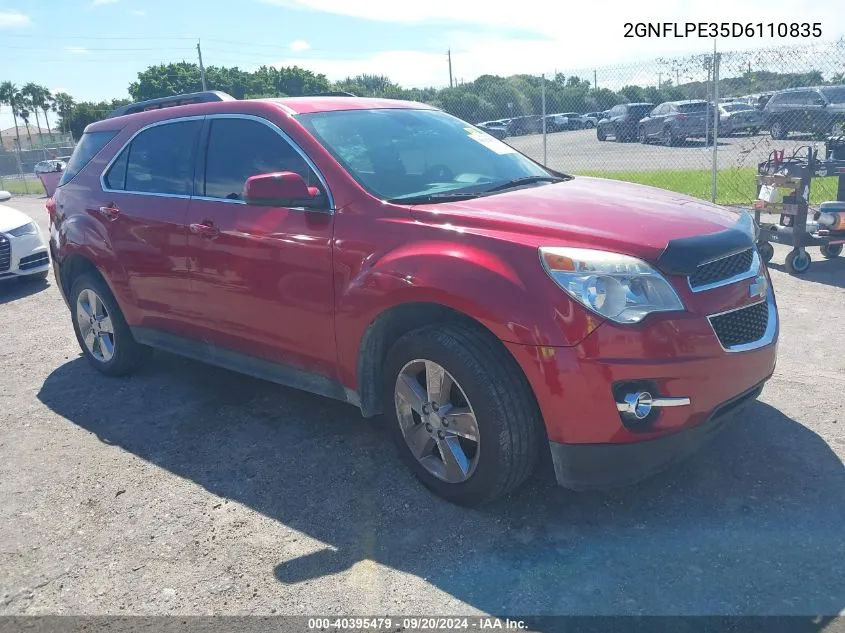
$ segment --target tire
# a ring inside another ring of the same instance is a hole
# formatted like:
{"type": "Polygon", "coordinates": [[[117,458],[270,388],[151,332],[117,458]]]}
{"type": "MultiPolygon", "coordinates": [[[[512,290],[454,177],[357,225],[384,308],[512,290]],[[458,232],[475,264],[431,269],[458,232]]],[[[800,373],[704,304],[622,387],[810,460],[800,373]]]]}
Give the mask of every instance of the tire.
{"type": "Polygon", "coordinates": [[[621,130],[619,126],[614,126],[614,135],[616,142],[621,143],[626,142],[627,138],[625,134],[621,130]]]}
{"type": "Polygon", "coordinates": [[[647,144],[648,140],[644,126],[640,126],[637,131],[637,137],[638,141],[642,144],[647,144]]]}
{"type": "Polygon", "coordinates": [[[71,306],[73,328],[84,355],[92,366],[100,373],[111,376],[120,376],[129,374],[135,371],[147,360],[151,353],[152,349],[135,341],[120,309],[109,288],[99,276],[85,273],[74,280],[69,295],[69,302],[71,306]],[[97,322],[94,332],[94,342],[90,349],[82,329],[85,314],[89,318],[94,317],[97,322]]]}
{"type": "Polygon", "coordinates": [[[601,142],[606,141],[607,137],[605,133],[602,129],[601,127],[597,126],[596,129],[597,140],[601,142]]]}
{"type": "Polygon", "coordinates": [[[770,129],[770,134],[772,139],[777,140],[782,140],[786,138],[788,134],[788,130],[784,123],[780,120],[776,120],[771,124],[770,129]]]}
{"type": "Polygon", "coordinates": [[[675,145],[677,142],[673,134],[670,126],[665,126],[663,130],[662,140],[664,145],[668,147],[675,145]]]}
{"type": "Polygon", "coordinates": [[[839,244],[833,245],[825,244],[820,247],[820,250],[823,257],[827,259],[834,259],[840,256],[843,251],[843,244],[839,244]]]}
{"type": "Polygon", "coordinates": [[[774,253],[774,249],[771,243],[768,242],[758,243],[758,251],[764,263],[768,264],[773,257],[774,253]]]}
{"type": "Polygon", "coordinates": [[[585,123],[585,129],[591,129],[597,126],[596,125],[596,124],[591,121],[589,121],[585,123]]]}
{"type": "Polygon", "coordinates": [[[802,252],[798,250],[793,250],[787,255],[785,263],[786,270],[791,274],[804,274],[809,270],[811,263],[811,259],[809,255],[806,251],[802,252]]]}
{"type": "Polygon", "coordinates": [[[540,413],[529,385],[520,368],[498,341],[485,331],[461,324],[441,324],[412,331],[400,338],[389,352],[384,368],[384,419],[403,459],[422,484],[440,497],[460,505],[477,506],[491,501],[516,489],[533,471],[546,437],[540,413]],[[458,386],[450,390],[449,402],[472,414],[478,440],[473,450],[472,442],[454,437],[445,439],[460,439],[465,468],[461,468],[455,481],[448,481],[443,477],[449,472],[439,447],[443,445],[443,432],[453,432],[433,418],[443,414],[428,409],[425,418],[421,413],[430,401],[439,401],[445,410],[447,395],[440,398],[430,396],[426,384],[431,363],[445,371],[446,381],[453,380],[458,386]],[[397,386],[415,384],[412,398],[405,399],[397,394],[397,386]],[[415,432],[417,451],[413,452],[405,435],[415,432]],[[409,403],[414,398],[419,406],[413,411],[409,403]]]}

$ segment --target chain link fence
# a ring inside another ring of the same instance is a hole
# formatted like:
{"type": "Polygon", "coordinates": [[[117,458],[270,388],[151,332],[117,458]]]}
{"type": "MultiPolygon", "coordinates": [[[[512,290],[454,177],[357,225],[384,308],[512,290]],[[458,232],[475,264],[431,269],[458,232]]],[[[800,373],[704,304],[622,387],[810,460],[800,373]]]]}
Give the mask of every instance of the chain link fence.
{"type": "MultiPolygon", "coordinates": [[[[786,155],[805,145],[816,146],[823,157],[825,138],[842,133],[845,120],[845,40],[806,46],[780,47],[754,51],[709,53],[596,69],[555,69],[536,75],[520,75],[506,78],[487,76],[438,92],[436,105],[487,130],[520,151],[554,169],[568,173],[612,178],[656,186],[731,206],[750,207],[757,194],[755,178],[758,164],[765,161],[773,150],[785,150],[786,155]]],[[[811,204],[836,198],[835,177],[814,180],[811,204]]]]}
{"type": "Polygon", "coordinates": [[[66,161],[73,151],[74,143],[72,135],[56,133],[51,136],[45,135],[36,142],[34,137],[32,145],[36,148],[19,150],[15,142],[4,143],[0,150],[0,190],[7,190],[15,194],[41,194],[45,192],[36,172],[50,168],[44,162],[58,159],[62,159],[66,161]]]}

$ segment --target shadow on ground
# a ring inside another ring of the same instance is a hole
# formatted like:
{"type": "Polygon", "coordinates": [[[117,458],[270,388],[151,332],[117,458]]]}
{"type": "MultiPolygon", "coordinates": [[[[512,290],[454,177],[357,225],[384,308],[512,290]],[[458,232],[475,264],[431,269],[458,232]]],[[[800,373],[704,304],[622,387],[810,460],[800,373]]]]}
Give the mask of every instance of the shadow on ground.
{"type": "Polygon", "coordinates": [[[12,302],[37,293],[48,288],[49,284],[46,279],[11,278],[0,280],[0,305],[12,302]]]}
{"type": "MultiPolygon", "coordinates": [[[[810,268],[807,272],[800,275],[796,275],[796,277],[805,281],[834,287],[845,288],[845,257],[839,257],[832,259],[824,259],[820,254],[818,248],[810,248],[807,252],[811,254],[812,262],[810,268]]],[[[776,254],[774,260],[767,265],[769,268],[783,272],[787,272],[785,266],[776,254]]]]}
{"type": "Polygon", "coordinates": [[[417,576],[474,607],[498,614],[836,614],[845,607],[845,470],[839,458],[819,436],[764,403],[756,403],[692,460],[641,485],[605,493],[574,493],[557,488],[548,478],[537,476],[512,497],[480,510],[461,509],[432,497],[411,478],[375,423],[363,420],[353,407],[159,353],[144,372],[126,381],[98,377],[81,357],[57,368],[45,381],[38,398],[56,413],[114,445],[327,544],[332,548],[264,570],[282,583],[300,583],[346,569],[365,558],[417,576]]]}

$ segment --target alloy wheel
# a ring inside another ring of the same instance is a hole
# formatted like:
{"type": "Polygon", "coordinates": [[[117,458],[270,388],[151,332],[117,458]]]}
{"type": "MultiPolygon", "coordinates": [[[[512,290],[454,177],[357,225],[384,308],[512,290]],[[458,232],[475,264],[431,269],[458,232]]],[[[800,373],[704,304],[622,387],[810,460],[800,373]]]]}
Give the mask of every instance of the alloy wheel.
{"type": "Polygon", "coordinates": [[[398,421],[406,444],[417,461],[432,475],[448,483],[461,483],[469,479],[477,467],[480,455],[480,434],[474,411],[464,391],[452,375],[436,362],[423,359],[415,359],[404,365],[397,378],[394,390],[394,397],[398,421]]]}
{"type": "Polygon", "coordinates": [[[114,357],[115,348],[114,329],[111,317],[101,298],[92,289],[84,289],[79,293],[76,303],[76,318],[82,340],[91,356],[100,362],[107,363],[114,357]]]}

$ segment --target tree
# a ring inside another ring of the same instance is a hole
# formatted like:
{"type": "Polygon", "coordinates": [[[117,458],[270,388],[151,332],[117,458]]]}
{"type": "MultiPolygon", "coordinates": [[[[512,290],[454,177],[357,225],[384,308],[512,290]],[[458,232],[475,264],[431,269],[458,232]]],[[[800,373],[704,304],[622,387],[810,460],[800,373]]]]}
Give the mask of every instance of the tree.
{"type": "Polygon", "coordinates": [[[42,110],[45,116],[45,120],[51,140],[53,139],[53,135],[48,116],[49,111],[55,111],[54,106],[54,97],[47,88],[41,87],[44,91],[42,105],[42,110]]]}
{"type": "MultiPolygon", "coordinates": [[[[89,124],[103,119],[107,114],[117,107],[129,104],[131,101],[127,99],[114,99],[110,101],[94,102],[78,102],[73,105],[71,112],[71,117],[67,124],[67,129],[73,136],[76,139],[80,138],[89,124]]],[[[64,125],[66,119],[62,118],[62,124],[64,125]]]]}
{"type": "Polygon", "coordinates": [[[68,93],[60,92],[54,96],[55,109],[60,118],[59,125],[59,129],[66,133],[70,131],[70,125],[72,121],[75,102],[73,98],[68,93]]]}
{"type": "Polygon", "coordinates": [[[26,100],[26,106],[34,112],[36,119],[36,123],[38,131],[39,141],[41,141],[41,128],[39,112],[45,105],[46,96],[49,95],[49,91],[45,88],[30,81],[22,87],[21,93],[26,100]]]}
{"type": "Polygon", "coordinates": [[[0,102],[10,106],[12,112],[15,130],[18,151],[21,147],[18,123],[18,97],[19,93],[16,86],[11,81],[4,81],[0,86],[0,102]]]}

